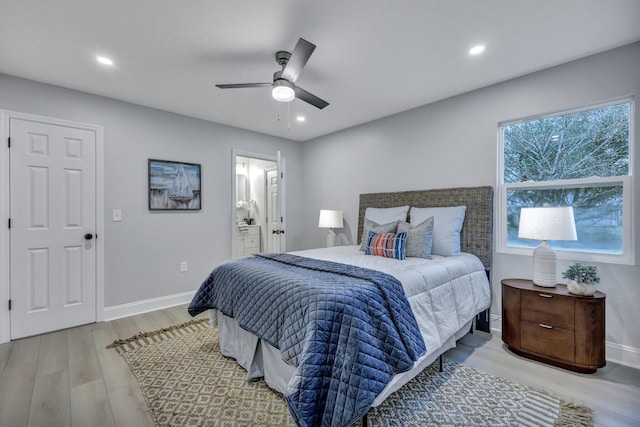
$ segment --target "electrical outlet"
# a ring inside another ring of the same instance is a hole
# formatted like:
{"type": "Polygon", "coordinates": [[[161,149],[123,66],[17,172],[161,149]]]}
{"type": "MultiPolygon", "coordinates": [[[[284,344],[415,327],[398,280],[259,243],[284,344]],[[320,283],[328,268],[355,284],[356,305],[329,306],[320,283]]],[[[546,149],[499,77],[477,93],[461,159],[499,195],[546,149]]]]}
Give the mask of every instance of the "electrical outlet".
{"type": "Polygon", "coordinates": [[[180,263],[180,272],[186,272],[188,270],[188,266],[187,261],[183,261],[181,262],[180,263]]]}

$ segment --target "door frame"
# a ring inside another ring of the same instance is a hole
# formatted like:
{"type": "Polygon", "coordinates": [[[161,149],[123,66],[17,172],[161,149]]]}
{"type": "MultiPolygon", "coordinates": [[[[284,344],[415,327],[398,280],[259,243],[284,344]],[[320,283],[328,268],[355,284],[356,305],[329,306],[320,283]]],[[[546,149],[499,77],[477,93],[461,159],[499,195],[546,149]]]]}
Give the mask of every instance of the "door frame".
{"type": "MultiPolygon", "coordinates": [[[[230,259],[234,257],[236,242],[236,228],[235,224],[236,212],[236,157],[244,157],[262,160],[271,161],[278,163],[278,156],[269,154],[259,153],[232,148],[231,163],[231,203],[230,232],[231,248],[230,259]]],[[[285,211],[286,201],[285,197],[286,191],[286,181],[282,178],[279,182],[281,186],[279,188],[280,196],[281,216],[283,219],[282,224],[284,229],[286,224],[286,216],[285,211]]],[[[281,155],[280,168],[281,174],[285,175],[285,157],[281,155]]],[[[284,248],[286,248],[286,234],[284,237],[284,248]]]]}
{"type": "Polygon", "coordinates": [[[10,342],[11,318],[8,304],[11,289],[10,276],[10,232],[8,226],[8,221],[10,217],[10,177],[9,148],[8,144],[10,119],[18,119],[39,122],[52,125],[79,128],[94,132],[96,136],[96,156],[95,160],[96,184],[95,192],[96,198],[96,231],[97,237],[95,241],[96,249],[96,322],[104,321],[104,149],[103,138],[104,132],[102,126],[37,115],[7,110],[0,110],[1,119],[0,124],[0,133],[2,137],[0,153],[0,165],[2,166],[0,176],[0,210],[1,214],[0,231],[0,272],[0,343],[10,342]]]}

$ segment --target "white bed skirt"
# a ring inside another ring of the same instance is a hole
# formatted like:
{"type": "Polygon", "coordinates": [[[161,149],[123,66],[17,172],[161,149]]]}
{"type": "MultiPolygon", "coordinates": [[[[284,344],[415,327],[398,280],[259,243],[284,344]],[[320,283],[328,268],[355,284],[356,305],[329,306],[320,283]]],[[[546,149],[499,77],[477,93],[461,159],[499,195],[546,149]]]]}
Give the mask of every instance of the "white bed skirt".
{"type": "MultiPolygon", "coordinates": [[[[268,386],[286,396],[288,383],[293,376],[296,368],[283,361],[279,350],[251,333],[241,328],[235,319],[224,315],[216,310],[210,310],[212,327],[217,323],[219,330],[219,337],[221,351],[223,355],[234,358],[247,372],[246,380],[251,380],[263,377],[268,386]]],[[[415,362],[414,366],[411,370],[395,375],[391,381],[375,400],[371,406],[378,406],[390,395],[416,376],[424,369],[430,365],[443,353],[456,345],[456,341],[469,332],[473,321],[469,321],[452,336],[439,348],[427,348],[427,352],[415,362]]]]}

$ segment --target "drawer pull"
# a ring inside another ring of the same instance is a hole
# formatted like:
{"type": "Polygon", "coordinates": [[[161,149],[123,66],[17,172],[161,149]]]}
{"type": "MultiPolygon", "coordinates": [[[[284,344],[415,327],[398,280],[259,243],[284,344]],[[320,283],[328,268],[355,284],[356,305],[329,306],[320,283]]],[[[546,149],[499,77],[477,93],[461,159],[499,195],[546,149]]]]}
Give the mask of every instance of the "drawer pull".
{"type": "Polygon", "coordinates": [[[539,324],[539,326],[547,329],[553,329],[553,327],[549,325],[543,324],[539,324]]]}
{"type": "Polygon", "coordinates": [[[548,298],[553,298],[553,295],[547,294],[541,294],[540,292],[539,296],[541,297],[548,298]]]}

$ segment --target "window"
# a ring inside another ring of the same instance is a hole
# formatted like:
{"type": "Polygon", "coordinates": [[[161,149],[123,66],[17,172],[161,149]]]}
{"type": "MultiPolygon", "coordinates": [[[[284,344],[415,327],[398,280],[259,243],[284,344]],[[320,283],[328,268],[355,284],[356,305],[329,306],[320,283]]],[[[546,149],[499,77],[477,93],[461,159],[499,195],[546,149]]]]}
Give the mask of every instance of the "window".
{"type": "Polygon", "coordinates": [[[501,124],[499,128],[500,157],[499,166],[499,189],[498,252],[527,253],[540,242],[517,238],[520,208],[540,206],[573,206],[578,240],[549,242],[556,250],[572,252],[565,255],[574,259],[627,263],[634,263],[632,241],[633,235],[631,161],[633,100],[627,100],[501,124]]]}

